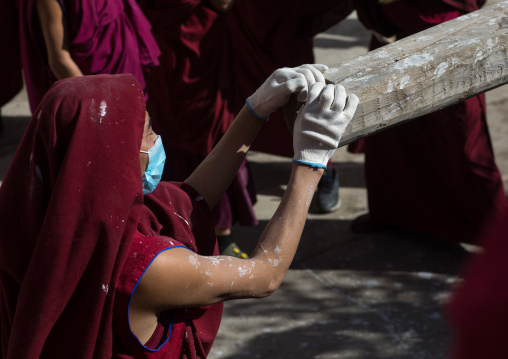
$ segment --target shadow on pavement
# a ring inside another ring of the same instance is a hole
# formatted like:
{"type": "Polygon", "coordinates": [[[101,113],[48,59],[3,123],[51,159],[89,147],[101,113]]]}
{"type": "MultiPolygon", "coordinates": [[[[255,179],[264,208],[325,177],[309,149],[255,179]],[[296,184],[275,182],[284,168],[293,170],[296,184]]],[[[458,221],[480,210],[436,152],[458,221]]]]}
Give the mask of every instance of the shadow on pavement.
{"type": "MultiPolygon", "coordinates": [[[[349,229],[350,221],[332,220],[309,220],[294,262],[279,290],[269,298],[241,300],[226,303],[224,319],[211,358],[337,358],[376,359],[380,358],[415,359],[435,359],[446,358],[450,339],[443,308],[452,287],[458,281],[457,275],[469,253],[457,244],[405,231],[389,231],[363,235],[354,234],[349,229]],[[232,350],[231,354],[220,352],[224,348],[232,350]]],[[[246,245],[253,248],[267,221],[263,221],[257,229],[235,228],[247,237],[246,245]]]]}

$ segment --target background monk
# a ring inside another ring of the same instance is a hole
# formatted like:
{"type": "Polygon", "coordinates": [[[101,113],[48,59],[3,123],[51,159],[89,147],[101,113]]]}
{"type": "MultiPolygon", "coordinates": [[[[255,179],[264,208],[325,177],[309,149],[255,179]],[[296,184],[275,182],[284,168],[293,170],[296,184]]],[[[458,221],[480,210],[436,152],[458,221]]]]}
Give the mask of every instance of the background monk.
{"type": "Polygon", "coordinates": [[[21,62],[19,50],[19,39],[17,30],[18,25],[16,4],[15,1],[0,1],[0,48],[3,49],[0,53],[0,78],[2,82],[0,89],[0,134],[3,129],[3,124],[1,114],[1,108],[8,102],[22,89],[23,83],[21,68],[21,62]]]}
{"type": "Polygon", "coordinates": [[[508,331],[508,289],[506,282],[508,275],[508,267],[506,263],[508,256],[508,211],[501,216],[488,222],[479,238],[478,243],[484,247],[484,252],[473,257],[464,272],[464,281],[456,290],[448,307],[448,316],[450,320],[453,336],[453,342],[450,359],[473,359],[480,358],[503,359],[508,357],[508,348],[506,344],[506,335],[508,331]]]}
{"type": "Polygon", "coordinates": [[[173,358],[203,358],[207,356],[220,324],[223,300],[270,296],[280,284],[295,254],[315,188],[358,104],[357,96],[347,96],[342,85],[325,85],[322,80],[310,86],[305,74],[282,68],[273,73],[248,100],[249,106],[243,108],[222,139],[210,154],[184,183],[159,181],[165,155],[160,136],[152,130],[141,87],[132,75],[104,75],[69,78],[58,82],[51,88],[34,113],[0,189],[0,216],[3,220],[0,230],[0,311],[2,358],[173,358]],[[293,92],[306,102],[295,123],[293,169],[282,202],[261,236],[249,260],[219,255],[210,210],[228,187],[264,121],[275,110],[286,103],[293,92]]]}
{"type": "Polygon", "coordinates": [[[59,79],[86,74],[111,74],[130,73],[135,76],[144,89],[147,69],[159,64],[157,58],[160,52],[152,35],[150,26],[135,0],[94,0],[90,1],[52,0],[20,0],[21,52],[24,73],[31,110],[34,111],[40,101],[53,82],[59,79]]]}
{"type": "MultiPolygon", "coordinates": [[[[502,180],[495,161],[486,120],[485,97],[481,95],[368,138],[364,142],[365,162],[365,174],[368,193],[369,213],[352,221],[352,229],[359,232],[367,231],[391,225],[429,234],[445,239],[464,242],[473,242],[489,216],[497,216],[506,206],[502,180]]],[[[402,0],[396,1],[356,0],[360,20],[365,26],[387,37],[394,35],[399,39],[480,8],[486,2],[482,0],[434,0],[416,1],[402,0]]],[[[371,43],[371,49],[381,46],[379,38],[374,36],[371,43]]]]}
{"type": "MultiPolygon", "coordinates": [[[[183,180],[190,174],[217,143],[230,125],[235,115],[244,106],[245,100],[275,69],[282,67],[292,67],[314,62],[313,49],[313,37],[346,17],[353,9],[351,0],[322,0],[311,4],[306,1],[240,0],[195,0],[157,1],[137,0],[153,26],[153,33],[162,52],[160,59],[162,65],[151,72],[148,78],[148,108],[154,122],[154,127],[162,136],[168,155],[174,159],[165,169],[164,179],[183,180]]],[[[246,227],[258,224],[252,207],[256,200],[254,184],[248,165],[244,162],[228,190],[212,211],[222,253],[245,257],[231,237],[231,228],[234,222],[246,227]]],[[[288,157],[292,156],[292,141],[281,111],[276,111],[253,145],[255,150],[288,157]]],[[[338,204],[338,178],[333,169],[323,175],[330,188],[333,203],[323,207],[329,211],[338,204]]]]}

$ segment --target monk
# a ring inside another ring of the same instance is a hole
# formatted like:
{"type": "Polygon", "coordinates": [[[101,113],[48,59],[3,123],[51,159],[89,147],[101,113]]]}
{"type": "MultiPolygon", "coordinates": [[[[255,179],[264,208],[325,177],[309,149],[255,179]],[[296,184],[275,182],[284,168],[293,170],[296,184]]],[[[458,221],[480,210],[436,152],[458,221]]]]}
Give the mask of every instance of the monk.
{"type": "MultiPolygon", "coordinates": [[[[313,36],[335,24],[347,16],[353,9],[351,0],[329,0],[310,3],[304,1],[242,0],[181,0],[169,2],[138,0],[153,28],[153,33],[162,52],[160,59],[161,66],[151,71],[147,79],[149,97],[147,106],[154,122],[154,129],[161,133],[168,156],[175,159],[165,167],[164,179],[183,180],[191,173],[218,142],[232,122],[236,113],[244,106],[246,98],[260,86],[269,74],[281,67],[293,67],[314,62],[313,51],[313,36]]],[[[256,191],[248,163],[244,162],[229,188],[212,211],[222,253],[246,258],[231,236],[231,227],[236,223],[242,226],[253,226],[258,223],[253,209],[256,199],[256,191]]],[[[276,111],[253,145],[255,150],[288,157],[292,156],[292,139],[288,131],[281,111],[276,111]]],[[[335,202],[338,203],[338,181],[335,202]]]]}
{"type": "MultiPolygon", "coordinates": [[[[365,155],[365,175],[368,194],[369,213],[354,220],[352,226],[353,231],[362,232],[396,226],[450,240],[471,243],[475,241],[486,221],[491,217],[497,217],[506,207],[506,203],[501,176],[496,165],[487,123],[484,94],[367,138],[362,144],[365,155]]],[[[375,0],[357,0],[356,5],[360,19],[365,26],[375,31],[380,36],[372,36],[371,49],[382,46],[382,38],[394,36],[399,39],[480,8],[486,2],[482,0],[381,1],[375,0]]],[[[352,149],[358,150],[358,143],[352,149]]]]}
{"type": "Polygon", "coordinates": [[[295,254],[315,188],[358,104],[356,95],[347,96],[341,85],[325,85],[323,81],[309,81],[305,69],[278,69],[252,94],[222,139],[191,176],[182,183],[160,181],[166,157],[161,137],[152,127],[141,86],[132,75],[100,75],[68,78],[54,84],[35,111],[0,189],[0,312],[2,358],[206,358],[218,331],[224,300],[267,297],[278,288],[295,254]],[[295,124],[292,174],[280,205],[248,260],[219,255],[210,210],[228,187],[259,130],[274,111],[285,104],[294,92],[306,103],[295,124]]]}
{"type": "Polygon", "coordinates": [[[503,359],[508,357],[508,348],[506,344],[506,335],[508,331],[508,288],[505,283],[508,276],[508,268],[505,261],[508,256],[508,211],[502,215],[488,223],[482,231],[477,242],[485,248],[481,254],[475,254],[466,267],[463,274],[464,280],[455,290],[450,303],[447,308],[453,336],[450,359],[471,359],[480,358],[503,359]]]}
{"type": "Polygon", "coordinates": [[[149,69],[157,65],[160,52],[152,35],[150,26],[135,0],[104,0],[82,1],[58,0],[19,0],[20,6],[21,52],[23,68],[31,110],[34,111],[46,92],[55,81],[63,78],[88,74],[109,74],[132,73],[145,90],[145,76],[149,69]]]}

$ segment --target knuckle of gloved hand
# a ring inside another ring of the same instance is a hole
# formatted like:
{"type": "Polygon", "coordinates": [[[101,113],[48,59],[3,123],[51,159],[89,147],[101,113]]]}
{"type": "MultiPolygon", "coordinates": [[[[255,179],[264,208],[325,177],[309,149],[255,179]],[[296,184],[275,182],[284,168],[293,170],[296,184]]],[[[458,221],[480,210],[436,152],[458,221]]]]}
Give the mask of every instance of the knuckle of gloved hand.
{"type": "Polygon", "coordinates": [[[276,70],[275,71],[273,74],[273,78],[277,80],[277,82],[283,82],[286,78],[287,80],[288,69],[286,68],[280,68],[276,70]]]}
{"type": "Polygon", "coordinates": [[[304,68],[299,71],[304,75],[306,79],[308,79],[312,80],[314,77],[314,76],[310,70],[306,68],[304,68]]]}

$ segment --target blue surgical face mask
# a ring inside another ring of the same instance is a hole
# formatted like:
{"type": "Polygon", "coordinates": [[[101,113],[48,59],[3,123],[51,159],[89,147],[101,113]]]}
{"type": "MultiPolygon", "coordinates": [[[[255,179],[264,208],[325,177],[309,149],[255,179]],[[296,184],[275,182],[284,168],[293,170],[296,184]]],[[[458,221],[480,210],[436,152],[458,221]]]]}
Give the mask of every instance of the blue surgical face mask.
{"type": "Polygon", "coordinates": [[[166,157],[163,145],[160,136],[157,136],[154,146],[148,151],[139,151],[142,153],[147,153],[149,158],[148,166],[142,177],[143,183],[143,194],[145,195],[150,193],[154,191],[160,181],[163,171],[166,157]]]}

